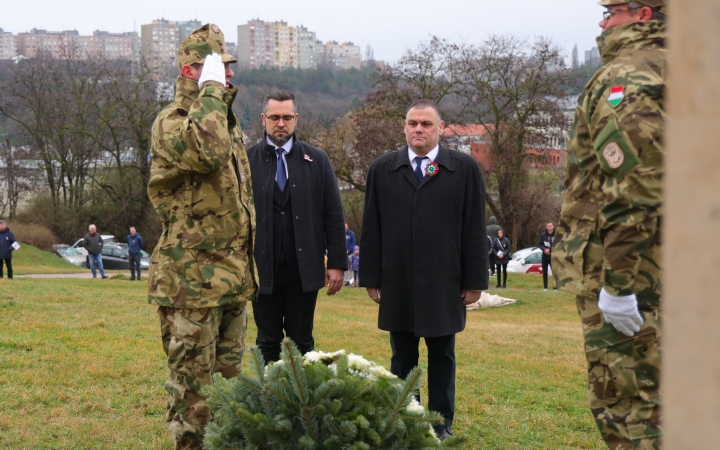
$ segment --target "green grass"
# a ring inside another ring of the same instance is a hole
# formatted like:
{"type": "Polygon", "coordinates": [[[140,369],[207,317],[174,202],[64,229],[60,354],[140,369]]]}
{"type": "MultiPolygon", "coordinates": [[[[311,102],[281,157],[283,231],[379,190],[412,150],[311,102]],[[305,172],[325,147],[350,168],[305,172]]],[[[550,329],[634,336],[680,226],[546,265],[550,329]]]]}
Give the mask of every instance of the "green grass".
{"type": "Polygon", "coordinates": [[[13,263],[13,272],[18,275],[25,274],[49,274],[86,272],[89,269],[84,269],[66,261],[56,254],[41,250],[35,247],[21,243],[21,248],[13,252],[12,265],[13,263]]]}
{"type": "MultiPolygon", "coordinates": [[[[166,372],[155,307],[146,304],[146,285],[123,280],[33,279],[0,280],[0,366],[0,449],[172,449],[171,441],[164,427],[165,397],[163,385],[166,372]]],[[[510,274],[509,287],[500,293],[518,300],[516,304],[496,309],[469,311],[467,329],[458,335],[456,352],[458,361],[455,432],[468,436],[467,449],[604,449],[586,404],[585,366],[580,325],[571,295],[540,291],[540,276],[510,274]]],[[[320,292],[315,323],[316,349],[329,351],[339,349],[360,354],[389,367],[389,333],[377,330],[377,307],[366,295],[364,289],[346,288],[332,298],[320,292]]],[[[248,342],[254,342],[256,331],[251,319],[248,342]]]]}

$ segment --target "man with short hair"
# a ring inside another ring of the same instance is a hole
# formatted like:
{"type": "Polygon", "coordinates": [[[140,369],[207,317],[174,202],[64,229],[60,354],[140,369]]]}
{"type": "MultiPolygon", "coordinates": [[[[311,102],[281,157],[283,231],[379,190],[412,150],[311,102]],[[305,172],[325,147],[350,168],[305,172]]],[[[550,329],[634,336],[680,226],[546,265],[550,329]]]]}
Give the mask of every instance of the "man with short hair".
{"type": "Polygon", "coordinates": [[[257,291],[257,276],[253,259],[255,217],[249,166],[238,119],[231,108],[238,89],[229,82],[234,73],[228,65],[237,61],[226,49],[224,36],[217,25],[206,24],[190,34],[180,45],[177,56],[178,76],[174,101],[160,112],[152,127],[152,163],[148,194],[163,224],[163,231],[152,256],[149,271],[149,302],[158,306],[163,347],[166,353],[169,376],[164,386],[169,395],[166,423],[174,439],[176,449],[201,449],[206,426],[213,417],[202,389],[213,382],[213,373],[231,379],[241,373],[247,333],[247,302],[255,298],[257,291]]]}
{"type": "Polygon", "coordinates": [[[299,116],[294,95],[286,90],[273,90],[264,98],[261,118],[265,131],[261,142],[247,149],[253,177],[253,189],[257,214],[257,242],[255,253],[260,280],[260,296],[253,304],[253,315],[258,331],[256,342],[263,355],[266,363],[279,360],[281,342],[285,336],[293,340],[302,354],[314,350],[313,326],[318,290],[327,285],[327,295],[333,295],[341,289],[345,270],[348,264],[345,242],[343,211],[337,181],[328,157],[324,151],[299,140],[295,132],[299,116]],[[323,262],[327,248],[327,269],[323,262]]]}
{"type": "Polygon", "coordinates": [[[612,449],[658,449],[661,445],[660,341],[662,336],[660,306],[662,279],[661,263],[662,183],[663,175],[667,54],[666,45],[665,0],[603,0],[599,3],[608,8],[600,25],[603,30],[598,42],[604,65],[589,82],[579,98],[575,118],[569,136],[562,208],[552,254],[552,268],[559,289],[575,294],[583,328],[588,374],[590,408],[606,444],[612,449]]]}
{"type": "Polygon", "coordinates": [[[0,278],[3,278],[3,263],[7,267],[8,279],[13,279],[12,257],[12,253],[14,250],[13,244],[16,242],[14,234],[10,230],[4,220],[0,220],[0,278]]]}
{"type": "MultiPolygon", "coordinates": [[[[543,283],[544,291],[548,291],[548,269],[551,265],[551,251],[555,236],[554,224],[550,221],[546,226],[546,230],[539,236],[538,247],[542,252],[542,263],[543,283]]],[[[557,289],[553,280],[553,289],[557,291],[557,289]]]]}
{"type": "Polygon", "coordinates": [[[143,238],[138,234],[135,227],[133,226],[129,227],[130,234],[126,238],[128,246],[129,261],[131,276],[131,281],[137,280],[141,280],[141,260],[142,256],[141,251],[144,246],[143,238]],[[137,279],[135,274],[137,271],[137,279]]]}
{"type": "Polygon", "coordinates": [[[99,269],[102,279],[106,279],[108,278],[105,274],[102,262],[102,249],[104,244],[101,236],[97,232],[97,227],[92,223],[89,227],[89,233],[86,234],[83,239],[82,247],[86,249],[88,253],[88,263],[90,266],[93,278],[97,278],[96,268],[99,269]]]}
{"type": "Polygon", "coordinates": [[[470,156],[439,145],[439,138],[444,126],[437,106],[430,100],[418,100],[408,109],[404,126],[407,144],[403,149],[381,156],[372,163],[368,171],[362,232],[363,261],[360,267],[360,285],[366,287],[370,298],[379,304],[378,328],[389,331],[392,351],[391,372],[404,379],[419,362],[419,338],[424,338],[428,351],[428,372],[429,410],[441,412],[445,422],[435,427],[438,437],[443,440],[452,435],[455,405],[455,335],[466,327],[466,305],[478,301],[481,290],[488,288],[487,253],[487,236],[479,224],[485,223],[485,189],[477,162],[470,156]]]}

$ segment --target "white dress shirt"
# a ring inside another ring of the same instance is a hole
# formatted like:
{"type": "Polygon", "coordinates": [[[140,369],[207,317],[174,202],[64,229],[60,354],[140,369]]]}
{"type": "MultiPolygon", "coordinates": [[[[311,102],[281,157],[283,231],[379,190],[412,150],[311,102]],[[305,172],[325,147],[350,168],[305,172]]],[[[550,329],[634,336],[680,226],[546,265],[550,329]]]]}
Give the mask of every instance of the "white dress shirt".
{"type": "MultiPolygon", "coordinates": [[[[421,169],[424,175],[425,173],[425,167],[436,159],[439,152],[439,145],[436,145],[434,149],[430,151],[422,161],[421,165],[421,169]]],[[[419,156],[408,146],[408,156],[410,160],[413,170],[415,170],[417,164],[415,158],[419,156]]]]}
{"type": "Polygon", "coordinates": [[[279,147],[275,144],[268,138],[266,138],[268,144],[272,145],[275,149],[276,153],[278,148],[283,148],[282,156],[285,169],[286,173],[286,179],[290,180],[289,179],[288,167],[287,162],[285,156],[291,151],[293,144],[293,136],[281,147],[279,147]]]}

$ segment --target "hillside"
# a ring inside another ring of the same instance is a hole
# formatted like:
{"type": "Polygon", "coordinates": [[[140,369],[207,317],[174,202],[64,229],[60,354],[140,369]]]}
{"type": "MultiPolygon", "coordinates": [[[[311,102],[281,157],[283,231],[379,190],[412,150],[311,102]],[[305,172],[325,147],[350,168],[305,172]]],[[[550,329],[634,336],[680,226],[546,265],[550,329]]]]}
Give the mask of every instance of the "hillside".
{"type": "Polygon", "coordinates": [[[14,274],[18,275],[29,274],[80,273],[89,270],[81,268],[70,263],[53,253],[43,251],[35,247],[21,243],[21,248],[13,253],[12,261],[14,274]]]}

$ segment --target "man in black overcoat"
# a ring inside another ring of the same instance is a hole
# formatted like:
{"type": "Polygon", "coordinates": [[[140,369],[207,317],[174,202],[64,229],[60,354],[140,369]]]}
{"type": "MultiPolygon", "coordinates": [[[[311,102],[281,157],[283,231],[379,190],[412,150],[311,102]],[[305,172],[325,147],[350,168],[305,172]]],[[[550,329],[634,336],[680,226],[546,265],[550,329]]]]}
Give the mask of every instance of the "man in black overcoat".
{"type": "Polygon", "coordinates": [[[404,126],[408,146],[378,158],[370,166],[367,177],[362,242],[363,259],[360,268],[360,285],[366,287],[370,297],[379,304],[378,328],[390,332],[392,352],[391,371],[403,379],[418,363],[419,338],[424,338],[428,349],[428,365],[429,409],[440,412],[445,418],[445,424],[435,428],[441,440],[450,436],[454,413],[455,381],[455,334],[463,330],[466,322],[466,305],[479,300],[480,291],[488,288],[487,255],[487,241],[484,227],[485,193],[483,181],[476,160],[465,154],[439,145],[439,138],[444,126],[437,106],[429,100],[419,100],[409,107],[404,126]]]}
{"type": "Polygon", "coordinates": [[[256,342],[266,362],[279,360],[281,342],[285,336],[292,338],[302,354],[314,350],[313,326],[318,290],[327,285],[327,295],[333,295],[341,289],[344,272],[347,268],[344,219],[338,184],[326,152],[297,139],[294,132],[298,117],[294,94],[283,90],[274,90],[265,96],[261,118],[266,131],[261,142],[247,149],[251,171],[256,217],[256,238],[254,254],[260,281],[260,296],[253,303],[253,314],[258,330],[256,342]],[[324,261],[327,250],[327,269],[324,261]]]}

